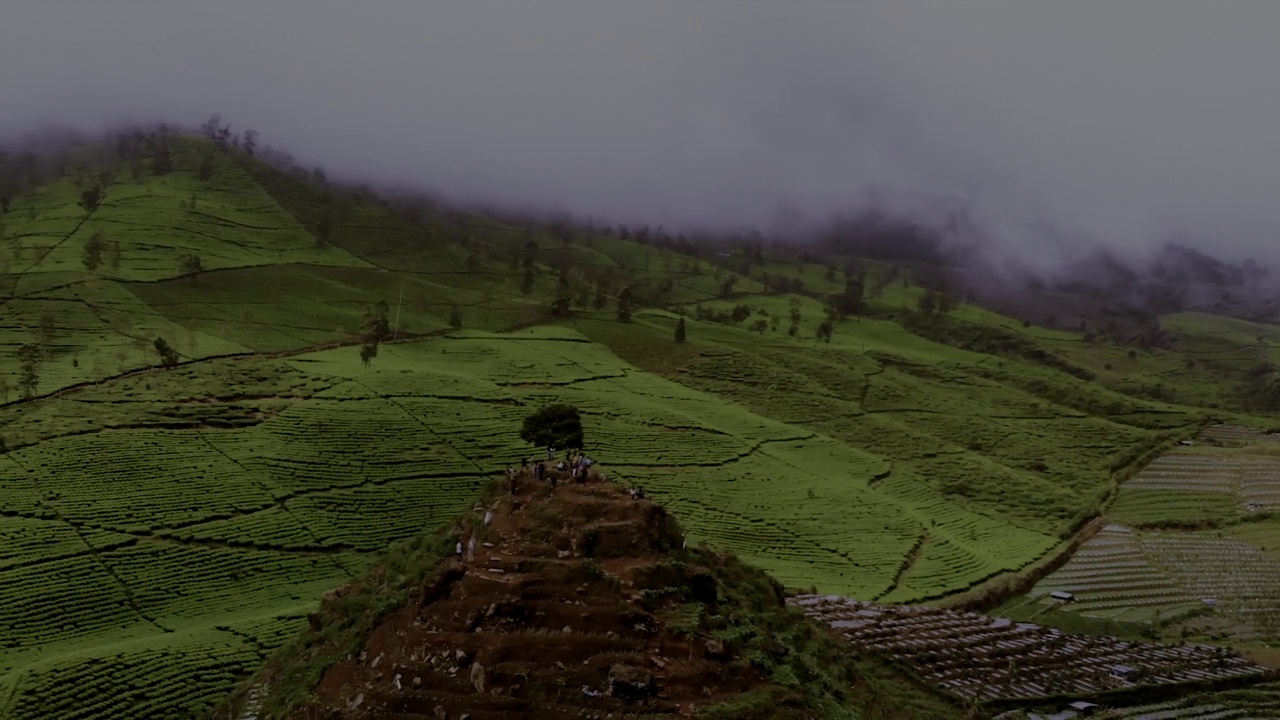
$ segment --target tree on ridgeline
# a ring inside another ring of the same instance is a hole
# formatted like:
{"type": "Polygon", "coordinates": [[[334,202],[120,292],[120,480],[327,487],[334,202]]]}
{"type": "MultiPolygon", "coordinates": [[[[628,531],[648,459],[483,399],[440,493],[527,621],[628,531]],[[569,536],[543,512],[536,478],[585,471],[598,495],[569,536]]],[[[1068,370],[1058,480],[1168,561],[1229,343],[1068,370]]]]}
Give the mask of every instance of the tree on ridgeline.
{"type": "Polygon", "coordinates": [[[153,346],[165,368],[173,368],[179,363],[179,356],[176,350],[162,337],[157,337],[153,342],[153,346]]]}
{"type": "Polygon", "coordinates": [[[43,352],[39,345],[32,343],[28,343],[21,346],[17,352],[20,367],[19,384],[23,391],[23,397],[28,398],[34,396],[39,382],[39,376],[40,364],[43,357],[43,352]]]}
{"type": "Polygon", "coordinates": [[[622,322],[630,322],[632,318],[633,308],[633,304],[632,289],[628,286],[622,289],[618,296],[616,315],[617,319],[622,322]]]}
{"type": "Polygon", "coordinates": [[[81,252],[81,260],[84,265],[84,269],[91,273],[98,268],[102,263],[102,252],[106,252],[106,235],[101,231],[94,231],[84,243],[84,248],[81,252]]]}
{"type": "Polygon", "coordinates": [[[462,326],[462,315],[460,305],[455,302],[451,306],[448,322],[449,326],[454,329],[460,329],[462,326]]]}
{"type": "Polygon", "coordinates": [[[584,445],[584,433],[579,412],[576,407],[565,404],[553,404],[542,407],[524,419],[520,435],[521,439],[538,447],[552,447],[560,449],[582,449],[584,445]]]}
{"type": "Polygon", "coordinates": [[[676,343],[685,343],[687,338],[686,331],[686,319],[682,316],[679,320],[675,329],[674,338],[676,343]]]}
{"type": "Polygon", "coordinates": [[[151,170],[152,175],[162,176],[167,174],[173,170],[171,152],[167,138],[157,136],[151,140],[151,153],[152,157],[151,170]]]}
{"type": "Polygon", "coordinates": [[[258,134],[256,130],[248,129],[244,131],[241,144],[242,149],[247,155],[252,156],[254,155],[257,145],[258,134]]]}

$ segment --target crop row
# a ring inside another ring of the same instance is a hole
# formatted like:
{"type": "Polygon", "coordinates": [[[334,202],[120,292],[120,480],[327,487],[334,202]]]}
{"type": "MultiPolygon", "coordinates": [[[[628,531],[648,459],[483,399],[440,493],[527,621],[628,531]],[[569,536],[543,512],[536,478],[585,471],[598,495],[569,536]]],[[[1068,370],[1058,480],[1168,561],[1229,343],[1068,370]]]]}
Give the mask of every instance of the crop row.
{"type": "Polygon", "coordinates": [[[1105,614],[1125,608],[1140,608],[1152,611],[1173,610],[1199,604],[1199,600],[1191,595],[1166,573],[1152,566],[1143,552],[1143,547],[1136,532],[1121,526],[1109,525],[1078,549],[1066,564],[1037,583],[1031,591],[1032,596],[1046,596],[1053,591],[1063,591],[1074,595],[1073,609],[1086,614],[1105,614]]]}
{"type": "Polygon", "coordinates": [[[1027,700],[1062,694],[1093,693],[1136,685],[1156,686],[1224,679],[1266,676],[1268,669],[1253,664],[1228,649],[1210,646],[1170,646],[1122,641],[1116,638],[1064,634],[1055,629],[975,614],[935,608],[880,605],[830,596],[801,595],[791,601],[812,617],[830,625],[860,650],[880,653],[910,665],[927,681],[945,691],[968,700],[1027,700]]]}
{"type": "Polygon", "coordinates": [[[244,482],[245,472],[237,463],[210,450],[198,437],[184,432],[137,431],[66,438],[15,451],[14,459],[27,467],[50,505],[69,521],[112,527],[145,530],[263,507],[271,502],[268,494],[244,482]]]}
{"type": "Polygon", "coordinates": [[[1236,425],[1219,424],[1206,427],[1200,435],[1203,439],[1220,442],[1226,444],[1252,444],[1280,442],[1280,434],[1263,432],[1259,430],[1236,425]]]}
{"type": "Polygon", "coordinates": [[[166,647],[122,652],[46,665],[23,674],[6,715],[17,720],[56,718],[70,720],[92,720],[99,718],[151,720],[155,718],[204,717],[230,689],[236,680],[255,667],[260,659],[256,650],[241,639],[227,635],[219,638],[169,642],[166,647]]]}

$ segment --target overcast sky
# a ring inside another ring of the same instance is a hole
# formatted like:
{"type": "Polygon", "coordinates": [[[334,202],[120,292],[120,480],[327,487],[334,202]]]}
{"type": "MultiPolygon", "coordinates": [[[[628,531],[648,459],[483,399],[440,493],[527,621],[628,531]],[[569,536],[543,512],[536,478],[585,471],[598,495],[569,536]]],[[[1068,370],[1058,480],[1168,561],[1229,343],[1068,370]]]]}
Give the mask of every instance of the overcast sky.
{"type": "Polygon", "coordinates": [[[799,0],[443,0],[331,2],[324,0],[4,0],[0,14],[1,132],[24,131],[47,121],[93,128],[117,120],[162,118],[195,124],[217,110],[237,128],[254,127],[265,142],[336,174],[430,186],[458,195],[553,205],[628,221],[770,223],[784,205],[813,220],[865,198],[869,187],[964,194],[976,203],[992,241],[1027,258],[1049,263],[1063,251],[1061,238],[1034,230],[1038,222],[1121,248],[1142,248],[1175,234],[1199,235],[1207,248],[1225,254],[1258,253],[1280,244],[1280,139],[1280,3],[1269,0],[901,0],[822,2],[799,0]]]}

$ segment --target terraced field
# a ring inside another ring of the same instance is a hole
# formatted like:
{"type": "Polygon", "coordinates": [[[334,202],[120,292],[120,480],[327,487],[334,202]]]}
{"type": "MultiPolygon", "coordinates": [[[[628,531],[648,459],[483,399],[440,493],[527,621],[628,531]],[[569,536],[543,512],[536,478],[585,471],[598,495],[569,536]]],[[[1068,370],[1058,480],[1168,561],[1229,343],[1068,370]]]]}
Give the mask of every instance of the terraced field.
{"type": "Polygon", "coordinates": [[[1280,642],[1280,556],[1280,533],[1269,515],[1280,483],[1280,460],[1258,445],[1267,435],[1236,426],[1211,426],[1200,437],[1214,442],[1253,443],[1232,448],[1180,448],[1157,459],[1122,486],[1108,516],[1117,522],[1084,544],[1065,565],[1039,582],[1029,594],[1047,608],[1057,603],[1047,595],[1054,591],[1071,593],[1075,599],[1058,609],[1110,620],[1156,623],[1184,636],[1205,634],[1250,643],[1280,642]]]}
{"type": "Polygon", "coordinates": [[[831,626],[859,650],[883,654],[913,667],[926,681],[961,698],[986,702],[1014,700],[1026,701],[1063,696],[1094,697],[1141,687],[1164,687],[1172,690],[1176,685],[1270,676],[1271,670],[1249,662],[1232,651],[1214,646],[1175,646],[1128,642],[1114,638],[1064,634],[1055,629],[976,614],[931,608],[877,605],[832,596],[800,595],[791,602],[807,614],[831,626]]]}

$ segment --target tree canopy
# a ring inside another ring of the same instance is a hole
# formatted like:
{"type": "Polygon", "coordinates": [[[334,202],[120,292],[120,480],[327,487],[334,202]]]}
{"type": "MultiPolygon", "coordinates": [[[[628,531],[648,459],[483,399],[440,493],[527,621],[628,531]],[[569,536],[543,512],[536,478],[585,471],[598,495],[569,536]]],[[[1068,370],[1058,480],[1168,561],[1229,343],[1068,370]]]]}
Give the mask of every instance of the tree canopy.
{"type": "Polygon", "coordinates": [[[554,404],[543,407],[525,418],[520,434],[521,439],[540,447],[579,449],[583,447],[584,435],[579,412],[576,407],[565,404],[554,404]]]}

